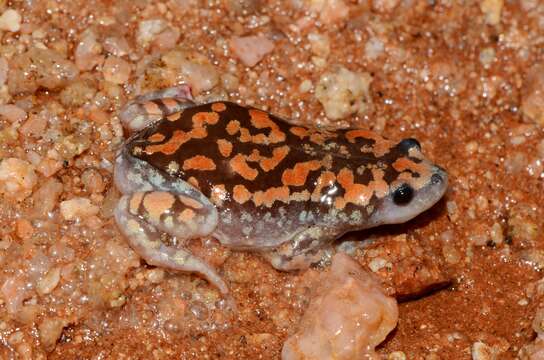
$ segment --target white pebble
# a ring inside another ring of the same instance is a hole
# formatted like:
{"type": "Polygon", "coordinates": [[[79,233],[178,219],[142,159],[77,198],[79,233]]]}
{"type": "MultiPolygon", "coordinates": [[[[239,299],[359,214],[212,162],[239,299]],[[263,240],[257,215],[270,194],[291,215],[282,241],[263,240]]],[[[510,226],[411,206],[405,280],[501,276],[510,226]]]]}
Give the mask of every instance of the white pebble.
{"type": "Polygon", "coordinates": [[[377,272],[381,269],[387,266],[388,266],[388,261],[382,258],[375,258],[369,263],[369,267],[373,272],[377,272]]]}
{"type": "Polygon", "coordinates": [[[361,115],[369,111],[372,106],[372,100],[369,93],[369,88],[372,78],[369,73],[363,73],[353,72],[343,67],[339,67],[333,72],[327,72],[322,75],[316,87],[315,96],[322,105],[328,118],[332,120],[338,120],[357,113],[361,115]]]}
{"type": "Polygon", "coordinates": [[[138,29],[137,39],[139,43],[143,43],[144,46],[147,46],[155,37],[157,35],[165,29],[167,25],[163,20],[157,19],[149,20],[140,22],[138,29]]]}
{"type": "Polygon", "coordinates": [[[18,11],[11,9],[7,9],[0,17],[0,30],[8,31],[12,32],[16,32],[20,30],[21,22],[22,18],[18,11]]]}
{"type": "Polygon", "coordinates": [[[120,85],[126,83],[129,79],[131,71],[130,64],[126,61],[120,58],[113,56],[109,56],[106,60],[103,67],[103,73],[105,80],[120,85]]]}
{"type": "Polygon", "coordinates": [[[12,123],[21,121],[26,119],[27,117],[27,112],[15,105],[11,104],[6,104],[4,105],[0,105],[0,117],[4,118],[6,119],[12,123]]]}
{"type": "Polygon", "coordinates": [[[274,47],[274,43],[270,40],[263,36],[248,36],[244,37],[234,37],[229,40],[229,44],[234,54],[248,67],[253,67],[264,58],[264,56],[273,51],[274,47]]]}
{"type": "Polygon", "coordinates": [[[92,204],[88,198],[78,197],[68,200],[64,201],[60,203],[60,211],[62,215],[65,220],[74,220],[78,218],[85,218],[97,214],[99,210],[97,206],[92,204]]]}
{"type": "Polygon", "coordinates": [[[60,280],[60,267],[54,267],[53,269],[49,270],[43,278],[38,281],[36,288],[39,294],[42,295],[48,294],[52,292],[58,284],[60,280]]]}
{"type": "Polygon", "coordinates": [[[4,193],[6,196],[14,198],[18,200],[22,200],[31,194],[33,189],[37,182],[37,176],[31,163],[27,162],[27,161],[15,158],[6,158],[0,164],[0,194],[4,193]]]}

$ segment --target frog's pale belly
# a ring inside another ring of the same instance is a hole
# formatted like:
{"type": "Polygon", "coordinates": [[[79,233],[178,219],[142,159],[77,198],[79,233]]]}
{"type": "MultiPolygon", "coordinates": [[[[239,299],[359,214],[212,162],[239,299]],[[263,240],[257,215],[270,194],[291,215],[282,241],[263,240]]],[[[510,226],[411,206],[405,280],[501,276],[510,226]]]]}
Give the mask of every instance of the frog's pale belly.
{"type": "Polygon", "coordinates": [[[176,109],[173,99],[155,100],[145,106],[165,117],[143,129],[128,140],[118,158],[116,168],[116,183],[126,197],[118,208],[118,222],[126,235],[136,228],[146,235],[137,244],[158,247],[156,242],[145,243],[159,230],[194,237],[207,233],[216,237],[223,244],[232,248],[272,251],[272,264],[280,269],[290,269],[308,265],[316,254],[337,237],[348,231],[367,228],[381,224],[406,221],[433,205],[444,193],[447,181],[446,173],[423,157],[417,141],[409,139],[396,143],[364,130],[325,132],[291,125],[276,117],[259,110],[227,102],[218,102],[190,107],[170,114],[168,109],[176,109]],[[138,185],[129,185],[129,179],[139,178],[138,185]],[[281,244],[282,248],[277,254],[273,253],[281,244]]]}

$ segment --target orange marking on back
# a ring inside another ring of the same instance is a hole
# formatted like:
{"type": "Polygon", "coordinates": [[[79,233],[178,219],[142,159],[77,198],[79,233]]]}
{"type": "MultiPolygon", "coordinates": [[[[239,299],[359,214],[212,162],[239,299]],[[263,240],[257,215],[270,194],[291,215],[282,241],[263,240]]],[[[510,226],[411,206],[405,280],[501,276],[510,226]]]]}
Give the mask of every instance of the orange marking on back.
{"type": "Polygon", "coordinates": [[[219,121],[219,115],[215,112],[198,112],[192,116],[193,126],[196,127],[202,127],[206,124],[214,125],[215,124],[219,121]]]}
{"type": "Polygon", "coordinates": [[[243,185],[235,185],[233,189],[233,199],[240,204],[242,204],[250,200],[252,195],[250,191],[243,185]]]}
{"type": "Polygon", "coordinates": [[[345,135],[346,138],[349,142],[354,143],[357,138],[374,139],[376,136],[376,134],[370,131],[366,130],[359,129],[357,130],[351,130],[346,132],[345,135]]]}
{"type": "Polygon", "coordinates": [[[154,145],[150,145],[146,146],[145,150],[146,154],[150,155],[157,152],[161,152],[166,155],[170,155],[174,153],[178,150],[180,146],[191,139],[191,136],[183,131],[179,130],[175,130],[170,139],[166,143],[154,145]]]}
{"type": "Polygon", "coordinates": [[[221,112],[226,110],[227,107],[226,106],[224,103],[219,102],[217,103],[213,103],[211,107],[213,111],[217,112],[221,112]]]}
{"type": "Polygon", "coordinates": [[[309,130],[305,128],[301,127],[294,126],[290,128],[290,132],[301,139],[304,139],[304,137],[308,136],[309,132],[309,130]]]}
{"type": "Polygon", "coordinates": [[[261,161],[259,160],[263,157],[260,155],[260,151],[254,148],[249,156],[245,156],[246,160],[247,161],[256,162],[261,161]]]}
{"type": "Polygon", "coordinates": [[[251,141],[252,141],[257,144],[269,144],[269,137],[262,133],[261,133],[251,136],[251,141]]]}
{"type": "Polygon", "coordinates": [[[160,142],[164,140],[165,138],[165,136],[161,133],[155,133],[150,136],[149,136],[147,140],[151,142],[160,142]]]}
{"type": "Polygon", "coordinates": [[[229,157],[231,153],[233,148],[233,144],[229,141],[225,139],[218,139],[217,142],[218,147],[220,154],[224,157],[229,157]]]}
{"type": "Polygon", "coordinates": [[[232,136],[233,135],[235,135],[240,129],[240,122],[237,120],[232,120],[227,124],[226,129],[227,133],[232,136]]]}
{"type": "Polygon", "coordinates": [[[260,110],[250,109],[249,112],[251,118],[251,122],[254,127],[258,129],[269,128],[271,129],[269,135],[264,137],[260,137],[258,140],[254,139],[253,141],[259,144],[263,144],[276,143],[280,142],[285,141],[286,135],[282,132],[277,124],[271,119],[267,113],[260,110]]]}
{"type": "Polygon", "coordinates": [[[133,193],[130,199],[129,204],[129,212],[135,215],[138,214],[138,211],[143,198],[144,193],[142,192],[135,192],[137,193],[133,193]]]}
{"type": "Polygon", "coordinates": [[[389,152],[391,148],[395,145],[392,141],[388,140],[377,134],[371,131],[363,130],[353,130],[345,132],[346,139],[353,144],[357,138],[363,138],[367,139],[374,140],[374,144],[372,148],[372,152],[374,153],[375,157],[381,157],[389,152]]]}
{"type": "Polygon", "coordinates": [[[197,128],[193,128],[189,133],[189,135],[192,137],[190,138],[200,139],[205,138],[208,134],[206,128],[202,127],[195,127],[197,128]]]}
{"type": "Polygon", "coordinates": [[[146,101],[148,102],[143,103],[144,111],[149,115],[161,115],[163,114],[159,106],[155,103],[151,101],[146,101]]]}
{"type": "Polygon", "coordinates": [[[147,193],[143,199],[143,205],[145,209],[151,220],[158,222],[160,221],[160,217],[162,214],[166,214],[170,212],[175,200],[174,196],[168,192],[156,191],[155,192],[147,193]]]}
{"type": "Polygon", "coordinates": [[[249,113],[251,118],[251,121],[252,125],[259,129],[266,128],[270,128],[277,127],[277,124],[270,119],[269,115],[265,112],[260,110],[254,109],[249,109],[249,113]]]}
{"type": "Polygon", "coordinates": [[[263,205],[267,207],[271,207],[275,201],[280,201],[285,203],[289,203],[290,197],[289,199],[290,191],[286,185],[281,187],[275,187],[269,188],[265,191],[259,191],[253,194],[253,201],[256,207],[263,205]]]}
{"type": "Polygon", "coordinates": [[[373,193],[370,187],[360,184],[354,183],[354,175],[352,171],[346,168],[342,168],[338,174],[337,178],[338,182],[345,190],[344,199],[347,203],[349,202],[361,206],[366,206],[368,203],[373,193]]]}
{"type": "Polygon", "coordinates": [[[248,129],[244,128],[240,128],[240,135],[239,140],[242,142],[248,142],[252,141],[252,137],[248,129]]]}
{"type": "Polygon", "coordinates": [[[229,163],[233,171],[241,176],[247,180],[254,180],[258,174],[258,170],[251,168],[247,163],[246,158],[243,154],[239,154],[231,159],[229,163]]]}
{"type": "Polygon", "coordinates": [[[182,195],[178,195],[179,200],[185,205],[191,207],[195,209],[200,209],[204,206],[201,203],[194,199],[187,196],[182,195]]]}
{"type": "Polygon", "coordinates": [[[271,158],[261,157],[260,163],[260,167],[266,172],[267,172],[275,168],[288,154],[290,150],[289,146],[285,145],[285,146],[278,147],[273,149],[273,153],[271,158]]]}
{"type": "Polygon", "coordinates": [[[186,223],[190,221],[194,218],[196,214],[194,210],[190,209],[184,209],[178,216],[178,221],[184,223],[186,223]]]}
{"type": "Polygon", "coordinates": [[[197,155],[193,157],[185,160],[182,166],[183,170],[194,170],[207,171],[211,171],[216,169],[216,164],[212,159],[202,155],[197,155]]]}
{"type": "Polygon", "coordinates": [[[321,145],[325,142],[326,138],[322,133],[318,132],[313,132],[310,136],[310,141],[316,144],[321,145]]]}
{"type": "Polygon", "coordinates": [[[305,184],[309,175],[310,171],[315,171],[321,168],[322,165],[320,161],[316,160],[309,161],[295,164],[294,168],[285,170],[282,175],[282,184],[289,186],[301,186],[305,184]]]}
{"type": "MultiPolygon", "coordinates": [[[[170,138],[166,143],[146,146],[145,150],[146,154],[150,155],[157,152],[161,152],[166,155],[173,155],[183,144],[192,139],[200,139],[205,138],[208,134],[205,125],[208,124],[214,125],[219,119],[218,113],[213,112],[200,112],[192,116],[193,124],[193,128],[188,133],[181,130],[175,130],[170,138]]],[[[152,134],[149,139],[159,139],[160,134],[152,134]]]]}
{"type": "Polygon", "coordinates": [[[325,171],[321,173],[316,182],[316,185],[313,192],[312,191],[311,200],[315,202],[316,202],[320,201],[322,189],[331,186],[333,186],[336,180],[336,176],[333,172],[329,171],[325,171]]]}

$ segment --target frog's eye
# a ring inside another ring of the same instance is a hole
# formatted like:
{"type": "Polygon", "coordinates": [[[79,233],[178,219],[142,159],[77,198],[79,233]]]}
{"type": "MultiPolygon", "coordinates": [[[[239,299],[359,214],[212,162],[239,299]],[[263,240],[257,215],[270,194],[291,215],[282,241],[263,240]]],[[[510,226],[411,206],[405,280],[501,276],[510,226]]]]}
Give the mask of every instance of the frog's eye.
{"type": "Polygon", "coordinates": [[[412,138],[408,138],[400,141],[399,146],[404,152],[408,152],[410,149],[415,147],[416,148],[419,150],[421,149],[421,146],[417,139],[412,138]]]}
{"type": "Polygon", "coordinates": [[[393,196],[393,200],[396,205],[406,205],[412,200],[414,191],[413,190],[411,186],[405,183],[401,185],[394,191],[393,196]]]}

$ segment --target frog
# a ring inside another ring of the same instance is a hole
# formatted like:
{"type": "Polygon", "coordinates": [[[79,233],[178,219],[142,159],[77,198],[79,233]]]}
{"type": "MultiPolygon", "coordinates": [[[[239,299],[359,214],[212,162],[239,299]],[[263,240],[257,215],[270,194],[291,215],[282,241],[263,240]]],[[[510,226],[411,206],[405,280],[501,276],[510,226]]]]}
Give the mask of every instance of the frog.
{"type": "Polygon", "coordinates": [[[229,294],[229,287],[215,268],[190,252],[186,244],[190,239],[213,237],[222,245],[235,251],[251,251],[259,254],[279,271],[293,271],[306,269],[332,251],[333,242],[346,233],[384,225],[407,222],[433,206],[443,197],[448,185],[448,172],[424,156],[419,142],[414,137],[393,141],[367,129],[342,129],[332,130],[294,124],[263,110],[229,101],[195,102],[189,86],[183,85],[155,91],[139,96],[128,102],[119,115],[122,124],[131,134],[117,152],[114,165],[114,182],[121,195],[114,212],[115,221],[131,247],[150,265],[177,271],[195,273],[205,278],[223,294],[229,294]],[[168,236],[176,239],[175,244],[164,240],[168,236]]]}

